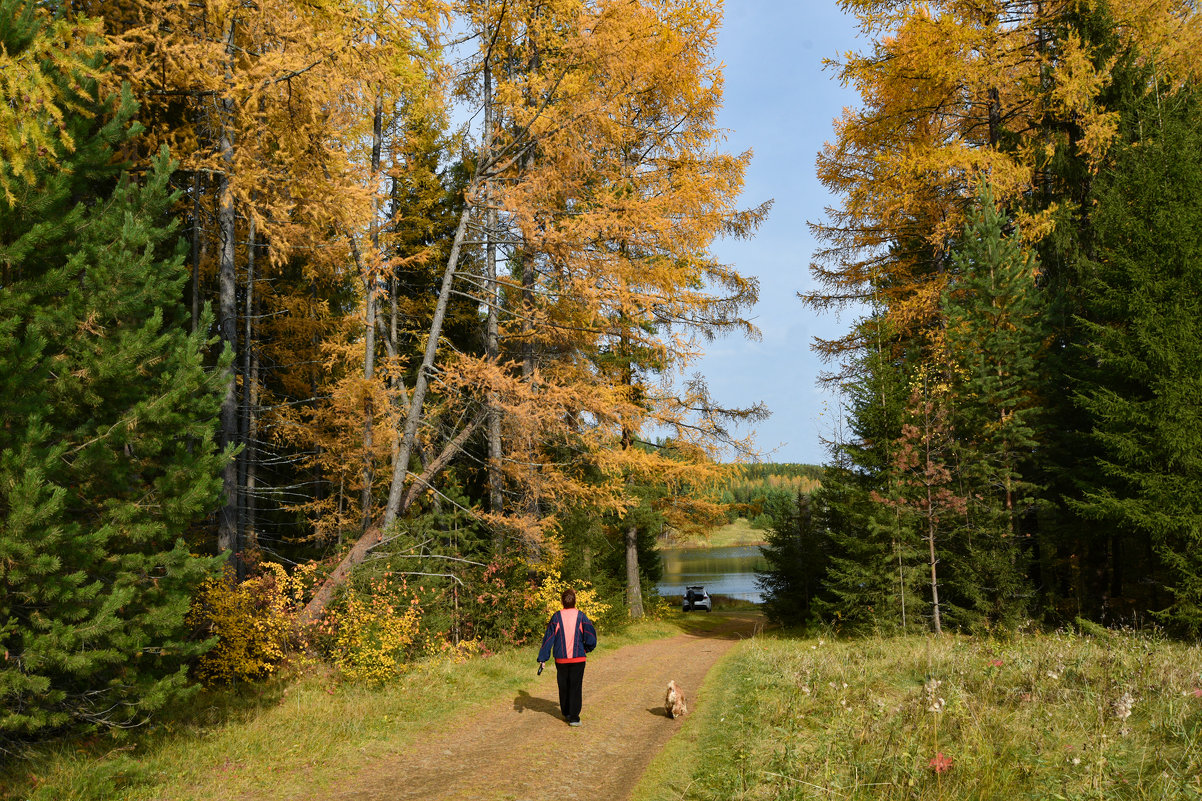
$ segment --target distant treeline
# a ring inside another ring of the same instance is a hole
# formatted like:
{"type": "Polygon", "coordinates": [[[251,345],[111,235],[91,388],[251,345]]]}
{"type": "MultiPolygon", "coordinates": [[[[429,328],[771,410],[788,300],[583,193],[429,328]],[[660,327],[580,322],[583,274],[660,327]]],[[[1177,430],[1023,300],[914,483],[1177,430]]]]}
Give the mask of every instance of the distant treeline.
{"type": "Polygon", "coordinates": [[[759,463],[731,466],[727,483],[720,493],[719,500],[726,507],[728,523],[745,516],[754,528],[765,529],[770,527],[773,516],[796,510],[798,494],[810,494],[821,487],[821,479],[824,471],[821,466],[795,463],[759,463]]]}
{"type": "Polygon", "coordinates": [[[749,481],[776,478],[792,478],[803,477],[816,481],[820,481],[826,469],[820,465],[796,463],[752,463],[752,464],[730,465],[731,476],[730,480],[732,484],[740,480],[749,481]]]}

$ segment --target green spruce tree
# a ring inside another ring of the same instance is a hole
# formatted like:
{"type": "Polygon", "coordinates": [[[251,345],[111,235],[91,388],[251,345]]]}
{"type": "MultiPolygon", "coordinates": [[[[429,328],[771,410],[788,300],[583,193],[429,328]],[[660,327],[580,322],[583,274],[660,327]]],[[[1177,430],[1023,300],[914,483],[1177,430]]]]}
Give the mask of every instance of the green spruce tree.
{"type": "Polygon", "coordinates": [[[952,422],[955,430],[957,473],[967,505],[965,525],[954,553],[948,553],[945,581],[956,601],[948,610],[952,621],[962,626],[1012,626],[1028,616],[1032,591],[1029,584],[1024,522],[1031,517],[1038,487],[1027,479],[1028,464],[1038,444],[1036,436],[1042,406],[1038,397],[1037,361],[1047,336],[1036,259],[1023,249],[1005,214],[996,207],[989,184],[982,183],[961,239],[952,257],[952,276],[942,299],[946,347],[954,388],[952,422]]]}
{"type": "MultiPolygon", "coordinates": [[[[0,197],[0,553],[0,741],[24,739],[75,726],[124,726],[135,724],[188,688],[187,663],[204,645],[191,641],[184,620],[195,585],[217,567],[214,559],[192,556],[181,537],[190,523],[215,508],[222,455],[211,446],[218,403],[215,376],[201,366],[202,335],[189,336],[182,301],[182,253],[167,215],[173,200],[167,184],[172,164],[162,155],[140,185],[114,168],[114,147],[129,138],[134,105],[127,94],[107,105],[97,99],[94,81],[75,88],[44,59],[45,79],[64,86],[63,132],[52,151],[25,163],[22,181],[8,175],[12,198],[0,197]]],[[[0,23],[1,48],[16,48],[38,36],[0,23]]],[[[0,10],[11,18],[26,12],[9,1],[0,10]]]]}
{"type": "Polygon", "coordinates": [[[757,572],[757,583],[762,593],[764,611],[768,619],[785,626],[801,626],[810,621],[813,603],[825,570],[823,511],[820,491],[812,494],[798,493],[795,502],[786,505],[774,504],[766,534],[766,543],[761,549],[767,567],[757,572]]]}
{"type": "Polygon", "coordinates": [[[1124,121],[1125,142],[1116,149],[1110,168],[1101,173],[1095,187],[1094,256],[1085,261],[1086,326],[1091,338],[1089,352],[1097,366],[1092,382],[1082,386],[1077,399],[1091,423],[1102,472],[1086,489],[1078,511],[1113,530],[1128,533],[1113,544],[1130,568],[1143,564],[1145,575],[1127,574],[1116,589],[1135,594],[1142,583],[1145,597],[1131,599],[1139,606],[1162,610],[1166,622],[1189,636],[1202,635],[1202,293],[1202,106],[1195,92],[1183,91],[1170,95],[1153,87],[1124,121]],[[1150,564],[1145,556],[1150,550],[1156,558],[1150,564]]]}
{"type": "Polygon", "coordinates": [[[920,558],[912,519],[894,502],[899,493],[893,455],[901,434],[909,366],[903,351],[896,348],[880,318],[870,316],[860,324],[864,349],[843,386],[848,436],[832,444],[832,461],[826,467],[821,491],[827,556],[822,577],[822,586],[812,602],[815,618],[846,632],[899,631],[921,623],[925,606],[921,598],[922,577],[916,573],[920,558]]]}

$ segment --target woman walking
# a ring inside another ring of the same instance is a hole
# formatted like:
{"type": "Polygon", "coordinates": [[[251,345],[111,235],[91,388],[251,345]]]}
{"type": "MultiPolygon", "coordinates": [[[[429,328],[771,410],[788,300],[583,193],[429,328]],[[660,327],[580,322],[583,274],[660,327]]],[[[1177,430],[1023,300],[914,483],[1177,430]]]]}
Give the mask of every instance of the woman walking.
{"type": "Polygon", "coordinates": [[[560,708],[566,721],[572,726],[580,726],[580,713],[582,701],[582,683],[587,653],[593,650],[598,642],[594,625],[584,613],[575,608],[576,598],[574,590],[570,588],[563,591],[561,598],[563,609],[555,613],[549,621],[538,657],[540,672],[544,663],[554,654],[556,666],[560,708]]]}

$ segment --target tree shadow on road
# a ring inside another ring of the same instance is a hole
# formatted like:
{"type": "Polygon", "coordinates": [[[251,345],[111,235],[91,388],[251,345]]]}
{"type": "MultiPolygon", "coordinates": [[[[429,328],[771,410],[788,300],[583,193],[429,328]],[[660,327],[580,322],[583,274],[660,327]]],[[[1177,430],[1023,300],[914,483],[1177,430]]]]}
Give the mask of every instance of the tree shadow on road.
{"type": "Polygon", "coordinates": [[[561,720],[563,719],[558,703],[547,699],[531,696],[526,690],[520,690],[514,700],[513,705],[514,710],[520,713],[527,711],[542,712],[561,720]]]}

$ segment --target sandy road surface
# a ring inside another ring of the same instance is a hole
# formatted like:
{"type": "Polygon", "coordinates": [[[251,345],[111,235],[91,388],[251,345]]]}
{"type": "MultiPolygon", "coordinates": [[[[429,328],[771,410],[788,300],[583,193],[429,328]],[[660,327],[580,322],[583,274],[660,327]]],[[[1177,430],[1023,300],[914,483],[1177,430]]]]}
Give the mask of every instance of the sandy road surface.
{"type": "Polygon", "coordinates": [[[706,673],[736,641],[751,634],[761,618],[740,615],[714,632],[683,635],[626,647],[590,660],[585,670],[581,728],[568,727],[560,716],[553,664],[518,695],[469,716],[465,716],[417,741],[408,751],[349,772],[345,782],[325,790],[319,798],[334,801],[398,801],[405,799],[460,801],[533,801],[551,798],[617,801],[628,797],[648,763],[682,724],[667,717],[663,709],[664,689],[671,678],[686,689],[691,707],[706,702],[697,692],[706,673]]]}

